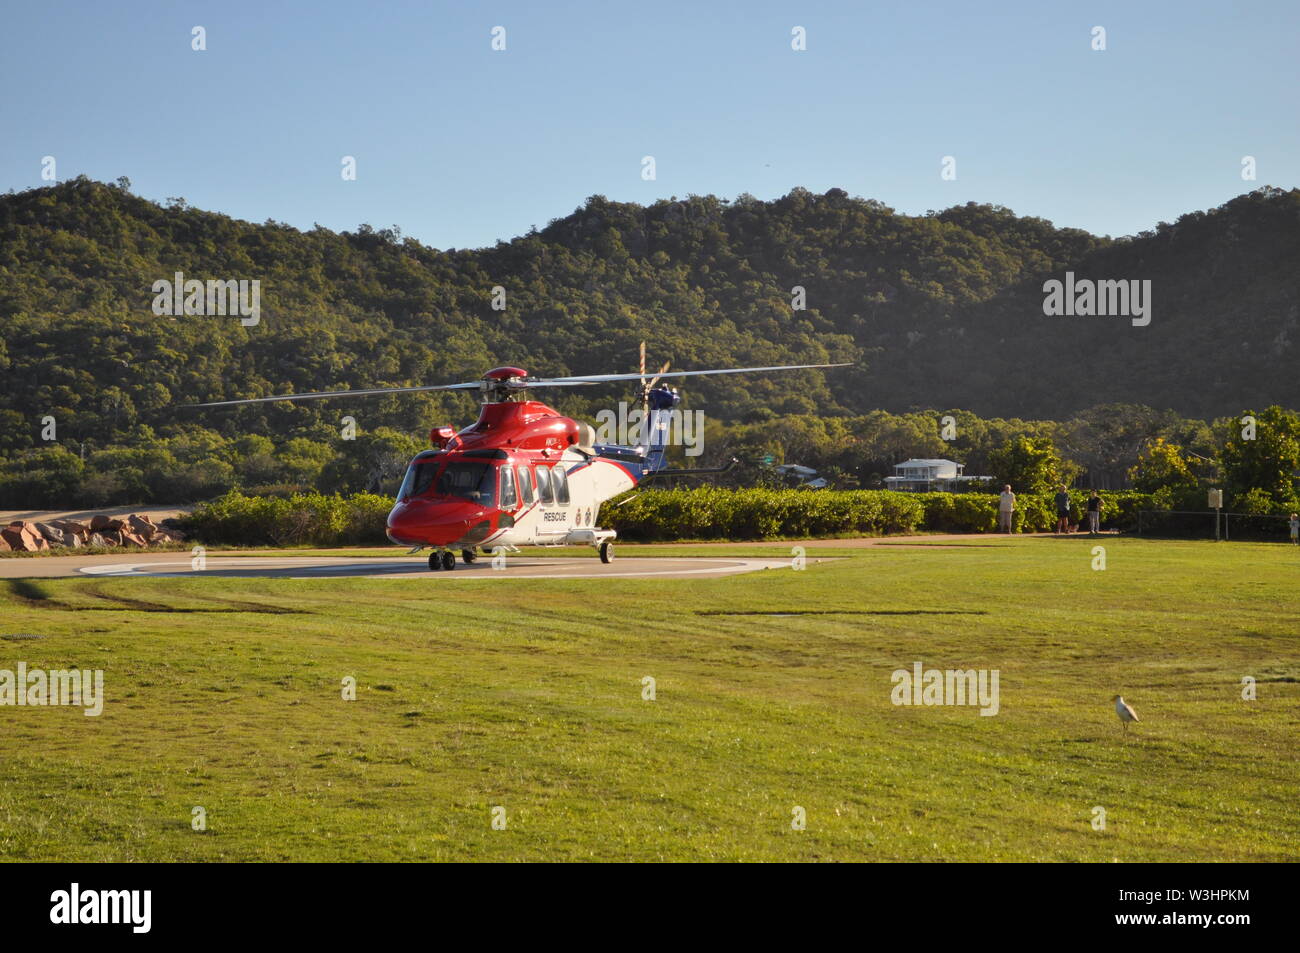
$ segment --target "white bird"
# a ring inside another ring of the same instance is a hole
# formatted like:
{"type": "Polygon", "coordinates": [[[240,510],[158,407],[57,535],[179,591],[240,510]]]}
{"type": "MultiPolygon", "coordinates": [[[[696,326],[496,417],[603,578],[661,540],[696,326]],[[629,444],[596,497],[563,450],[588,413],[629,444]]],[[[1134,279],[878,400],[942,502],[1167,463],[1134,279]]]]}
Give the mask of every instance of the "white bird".
{"type": "Polygon", "coordinates": [[[1120,695],[1115,695],[1112,699],[1115,703],[1115,709],[1126,734],[1128,722],[1139,722],[1140,720],[1138,716],[1132,707],[1128,705],[1120,695]]]}

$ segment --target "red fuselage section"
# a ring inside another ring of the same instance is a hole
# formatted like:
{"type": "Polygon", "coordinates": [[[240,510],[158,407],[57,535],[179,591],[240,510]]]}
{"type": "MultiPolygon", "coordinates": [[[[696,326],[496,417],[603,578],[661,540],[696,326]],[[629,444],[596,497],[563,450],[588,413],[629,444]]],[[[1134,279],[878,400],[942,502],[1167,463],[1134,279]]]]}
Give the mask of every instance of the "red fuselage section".
{"type": "Polygon", "coordinates": [[[503,401],[483,404],[477,423],[450,438],[443,449],[426,451],[412,461],[387,521],[387,536],[399,544],[469,549],[499,530],[514,524],[511,511],[540,488],[536,470],[555,466],[566,449],[578,443],[579,424],[538,401],[503,401]]]}

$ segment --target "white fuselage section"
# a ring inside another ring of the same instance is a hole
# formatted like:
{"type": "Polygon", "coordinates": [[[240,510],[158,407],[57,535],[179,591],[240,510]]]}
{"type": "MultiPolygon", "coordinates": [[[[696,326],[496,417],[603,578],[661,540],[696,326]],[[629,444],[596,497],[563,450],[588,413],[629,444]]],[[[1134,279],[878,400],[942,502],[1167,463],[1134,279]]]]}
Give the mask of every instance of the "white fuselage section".
{"type": "Polygon", "coordinates": [[[577,538],[596,528],[601,504],[638,484],[631,472],[616,461],[601,457],[589,457],[574,450],[566,450],[554,465],[549,461],[534,461],[528,468],[534,472],[523,478],[532,480],[532,493],[528,495],[520,485],[517,506],[504,510],[513,517],[515,525],[494,531],[478,547],[489,551],[495,547],[516,547],[538,545],[562,545],[568,542],[587,541],[577,538]],[[540,466],[563,467],[567,475],[568,503],[558,502],[553,492],[549,502],[539,498],[535,469],[540,466]]]}

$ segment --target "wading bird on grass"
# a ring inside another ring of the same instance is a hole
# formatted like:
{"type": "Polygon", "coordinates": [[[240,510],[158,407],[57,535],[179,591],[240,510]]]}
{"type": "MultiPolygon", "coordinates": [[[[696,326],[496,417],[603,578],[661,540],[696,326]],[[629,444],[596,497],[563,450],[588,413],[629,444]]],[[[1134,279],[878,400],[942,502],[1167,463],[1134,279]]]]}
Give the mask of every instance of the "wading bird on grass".
{"type": "Polygon", "coordinates": [[[1140,720],[1133,708],[1126,703],[1120,695],[1116,695],[1111,699],[1115,704],[1115,710],[1122,724],[1125,734],[1127,731],[1127,726],[1129,722],[1139,722],[1140,720]]]}

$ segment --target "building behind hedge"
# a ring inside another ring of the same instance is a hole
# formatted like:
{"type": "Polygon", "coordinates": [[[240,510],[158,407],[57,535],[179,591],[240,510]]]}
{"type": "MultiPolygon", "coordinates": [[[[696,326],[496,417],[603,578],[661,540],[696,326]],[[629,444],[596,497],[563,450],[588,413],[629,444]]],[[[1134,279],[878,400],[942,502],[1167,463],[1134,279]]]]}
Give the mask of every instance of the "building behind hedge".
{"type": "Polygon", "coordinates": [[[895,475],[885,478],[884,482],[887,489],[912,492],[960,492],[972,489],[979,489],[992,482],[994,478],[990,476],[964,475],[964,464],[944,459],[910,459],[894,465],[895,475]]]}

